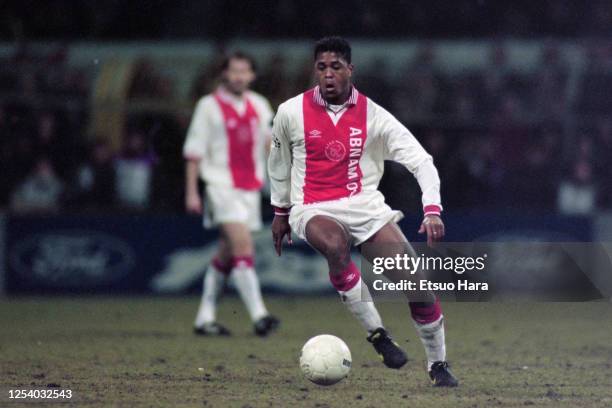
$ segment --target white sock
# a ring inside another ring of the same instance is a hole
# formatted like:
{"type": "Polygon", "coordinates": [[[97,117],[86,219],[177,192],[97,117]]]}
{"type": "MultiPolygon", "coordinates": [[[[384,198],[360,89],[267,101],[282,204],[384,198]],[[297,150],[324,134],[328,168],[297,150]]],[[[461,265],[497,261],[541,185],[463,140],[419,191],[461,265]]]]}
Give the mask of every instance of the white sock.
{"type": "Polygon", "coordinates": [[[213,323],[216,318],[216,305],[218,296],[223,287],[226,277],[226,275],[221,272],[211,263],[206,270],[203,280],[203,291],[199,308],[194,325],[199,328],[205,324],[213,323]]]}
{"type": "Polygon", "coordinates": [[[381,318],[373,302],[367,285],[363,284],[360,277],[359,280],[355,286],[347,291],[338,291],[343,302],[349,310],[369,333],[372,332],[378,328],[383,327],[381,318]]]}
{"type": "Polygon", "coordinates": [[[425,349],[428,365],[428,370],[430,370],[433,363],[437,361],[446,361],[445,337],[444,322],[442,314],[436,321],[425,324],[420,324],[414,321],[413,322],[423,345],[425,349]]]}
{"type": "Polygon", "coordinates": [[[254,322],[269,314],[264,304],[258,278],[255,272],[255,269],[246,262],[239,261],[232,270],[231,275],[234,284],[242,299],[253,322],[254,322]]]}

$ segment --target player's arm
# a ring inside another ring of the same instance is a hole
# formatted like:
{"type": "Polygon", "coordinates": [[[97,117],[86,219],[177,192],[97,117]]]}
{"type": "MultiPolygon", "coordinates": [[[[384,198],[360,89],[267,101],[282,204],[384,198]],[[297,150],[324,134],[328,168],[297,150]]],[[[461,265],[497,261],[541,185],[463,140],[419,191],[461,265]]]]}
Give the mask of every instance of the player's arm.
{"type": "Polygon", "coordinates": [[[185,173],[185,207],[187,212],[193,214],[202,214],[203,209],[202,200],[198,190],[199,170],[200,160],[196,158],[189,158],[186,160],[185,173]]]}
{"type": "Polygon", "coordinates": [[[188,130],[186,139],[183,148],[183,155],[186,161],[185,168],[185,208],[188,213],[197,214],[202,214],[203,208],[202,199],[199,192],[198,187],[200,163],[204,157],[206,152],[206,136],[209,132],[209,128],[207,118],[204,101],[200,101],[196,107],[188,130]]]}
{"type": "Polygon", "coordinates": [[[292,156],[290,144],[290,139],[287,122],[287,117],[282,105],[281,105],[273,122],[272,135],[272,142],[270,146],[270,153],[268,159],[268,173],[270,178],[271,198],[271,203],[274,209],[275,214],[272,225],[272,233],[274,246],[278,255],[280,256],[283,239],[287,236],[288,243],[292,244],[291,229],[288,221],[291,204],[290,198],[291,188],[291,176],[292,156]]]}
{"type": "Polygon", "coordinates": [[[442,209],[440,191],[440,179],[432,158],[425,150],[411,132],[389,113],[381,108],[377,114],[384,142],[385,154],[385,159],[396,161],[405,166],[415,177],[422,192],[422,201],[424,216],[418,232],[427,234],[428,245],[432,245],[436,241],[441,241],[445,234],[445,228],[441,216],[442,209]]]}

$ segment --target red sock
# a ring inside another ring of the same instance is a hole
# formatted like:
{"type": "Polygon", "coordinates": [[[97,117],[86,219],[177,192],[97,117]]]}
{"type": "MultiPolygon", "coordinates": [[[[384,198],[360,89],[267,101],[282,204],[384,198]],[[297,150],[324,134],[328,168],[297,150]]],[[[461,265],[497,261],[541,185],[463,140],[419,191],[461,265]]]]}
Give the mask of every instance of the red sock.
{"type": "Polygon", "coordinates": [[[246,256],[235,256],[231,258],[231,262],[230,264],[232,269],[237,266],[241,266],[252,267],[254,266],[254,258],[251,254],[246,256]]]}
{"type": "Polygon", "coordinates": [[[356,265],[351,261],[347,266],[340,274],[334,275],[330,274],[330,280],[333,286],[339,291],[347,291],[351,289],[359,282],[360,278],[360,272],[356,265]]]}
{"type": "Polygon", "coordinates": [[[420,324],[424,324],[431,323],[437,321],[440,317],[442,313],[440,303],[437,296],[435,302],[410,302],[409,305],[411,310],[411,314],[414,321],[420,324]]]}
{"type": "Polygon", "coordinates": [[[232,265],[231,261],[225,263],[222,261],[217,257],[214,257],[211,263],[214,267],[219,271],[226,275],[227,275],[231,272],[232,266],[232,265]]]}

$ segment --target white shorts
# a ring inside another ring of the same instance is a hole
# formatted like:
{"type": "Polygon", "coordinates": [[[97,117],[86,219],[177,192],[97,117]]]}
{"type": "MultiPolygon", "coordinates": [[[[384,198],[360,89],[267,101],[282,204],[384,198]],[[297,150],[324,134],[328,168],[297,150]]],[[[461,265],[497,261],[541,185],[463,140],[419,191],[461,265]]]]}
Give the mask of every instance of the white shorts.
{"type": "Polygon", "coordinates": [[[311,218],[317,215],[324,215],[334,219],[343,225],[352,238],[354,246],[364,242],[385,225],[389,222],[397,222],[403,218],[403,213],[392,209],[385,203],[383,194],[378,191],[360,192],[353,197],[315,203],[295,205],[291,208],[289,222],[292,229],[300,238],[306,241],[305,233],[307,224],[311,218]]]}
{"type": "Polygon", "coordinates": [[[252,191],[237,189],[231,187],[207,185],[206,189],[204,215],[204,228],[213,228],[224,223],[243,223],[247,225],[251,231],[255,231],[262,228],[261,213],[261,199],[259,191],[252,191]]]}

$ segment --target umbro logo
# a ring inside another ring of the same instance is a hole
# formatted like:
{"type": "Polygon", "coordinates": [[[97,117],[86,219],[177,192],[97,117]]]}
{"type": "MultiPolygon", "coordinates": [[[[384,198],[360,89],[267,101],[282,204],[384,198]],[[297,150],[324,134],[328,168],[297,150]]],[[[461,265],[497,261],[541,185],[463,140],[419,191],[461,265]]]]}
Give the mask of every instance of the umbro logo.
{"type": "Polygon", "coordinates": [[[321,137],[322,136],[322,132],[316,129],[309,131],[308,135],[313,138],[321,137]]]}

